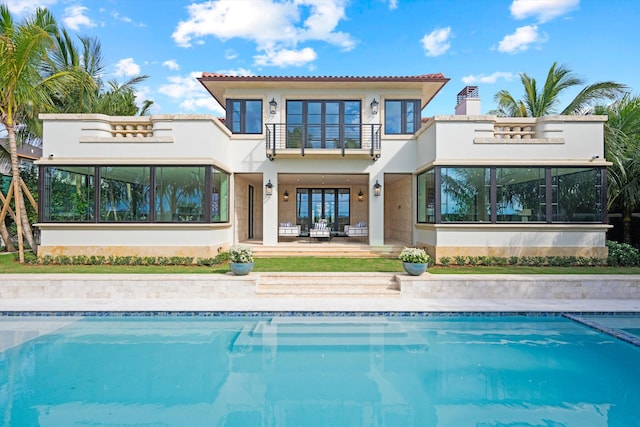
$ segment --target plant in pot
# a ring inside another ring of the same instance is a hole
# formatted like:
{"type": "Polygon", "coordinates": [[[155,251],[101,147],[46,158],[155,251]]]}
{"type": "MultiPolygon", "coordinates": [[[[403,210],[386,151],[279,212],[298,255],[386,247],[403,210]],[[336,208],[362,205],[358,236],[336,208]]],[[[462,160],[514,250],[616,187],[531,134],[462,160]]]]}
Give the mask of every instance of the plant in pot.
{"type": "Polygon", "coordinates": [[[403,269],[410,275],[417,276],[423,274],[426,270],[428,266],[432,261],[430,256],[422,249],[404,247],[398,258],[403,262],[403,269]]]}
{"type": "Polygon", "coordinates": [[[253,251],[251,248],[244,246],[233,246],[228,250],[229,255],[230,267],[231,272],[236,275],[246,275],[250,273],[253,268],[254,264],[253,251]]]}

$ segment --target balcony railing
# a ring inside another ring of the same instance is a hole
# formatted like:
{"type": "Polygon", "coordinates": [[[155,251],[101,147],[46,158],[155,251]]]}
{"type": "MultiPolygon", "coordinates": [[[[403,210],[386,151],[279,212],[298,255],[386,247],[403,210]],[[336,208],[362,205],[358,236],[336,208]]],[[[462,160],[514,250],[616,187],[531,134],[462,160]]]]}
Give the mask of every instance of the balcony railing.
{"type": "Polygon", "coordinates": [[[380,124],[285,124],[266,124],[266,155],[271,161],[278,155],[325,155],[358,156],[365,155],[376,161],[381,155],[381,145],[380,124]]]}

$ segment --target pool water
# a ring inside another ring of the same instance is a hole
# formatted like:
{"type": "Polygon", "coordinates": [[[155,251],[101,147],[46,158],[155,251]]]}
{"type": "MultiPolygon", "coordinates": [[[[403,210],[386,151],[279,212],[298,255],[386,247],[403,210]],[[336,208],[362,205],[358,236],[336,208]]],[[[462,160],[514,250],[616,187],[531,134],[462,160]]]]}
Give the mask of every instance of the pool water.
{"type": "Polygon", "coordinates": [[[487,427],[640,426],[640,348],[562,317],[399,317],[285,317],[125,317],[75,318],[0,318],[0,425],[11,426],[423,426],[487,427]]]}

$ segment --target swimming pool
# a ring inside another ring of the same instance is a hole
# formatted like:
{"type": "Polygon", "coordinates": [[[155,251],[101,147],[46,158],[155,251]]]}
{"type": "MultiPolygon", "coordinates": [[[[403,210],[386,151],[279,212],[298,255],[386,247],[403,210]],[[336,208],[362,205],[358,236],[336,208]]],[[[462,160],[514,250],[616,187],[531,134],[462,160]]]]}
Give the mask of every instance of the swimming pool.
{"type": "Polygon", "coordinates": [[[158,317],[113,316],[107,317],[0,317],[0,418],[6,426],[425,426],[640,426],[640,348],[563,317],[488,316],[304,316],[158,317]]]}

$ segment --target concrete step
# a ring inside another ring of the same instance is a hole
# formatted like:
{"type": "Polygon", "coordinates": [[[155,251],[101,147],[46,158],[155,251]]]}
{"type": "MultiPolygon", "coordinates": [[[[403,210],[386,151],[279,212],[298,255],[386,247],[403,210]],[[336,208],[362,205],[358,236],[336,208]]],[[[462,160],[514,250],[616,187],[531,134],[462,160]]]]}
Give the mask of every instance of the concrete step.
{"type": "Polygon", "coordinates": [[[397,258],[402,249],[402,246],[389,245],[381,246],[358,245],[358,246],[339,245],[328,243],[322,244],[295,244],[289,245],[267,246],[256,245],[252,247],[255,256],[264,258],[279,257],[294,257],[299,256],[355,258],[397,258]]]}
{"type": "Polygon", "coordinates": [[[323,273],[262,273],[257,281],[256,294],[269,295],[351,295],[384,296],[400,295],[400,287],[393,273],[360,273],[356,274],[352,273],[338,274],[334,273],[330,275],[323,273]]]}

